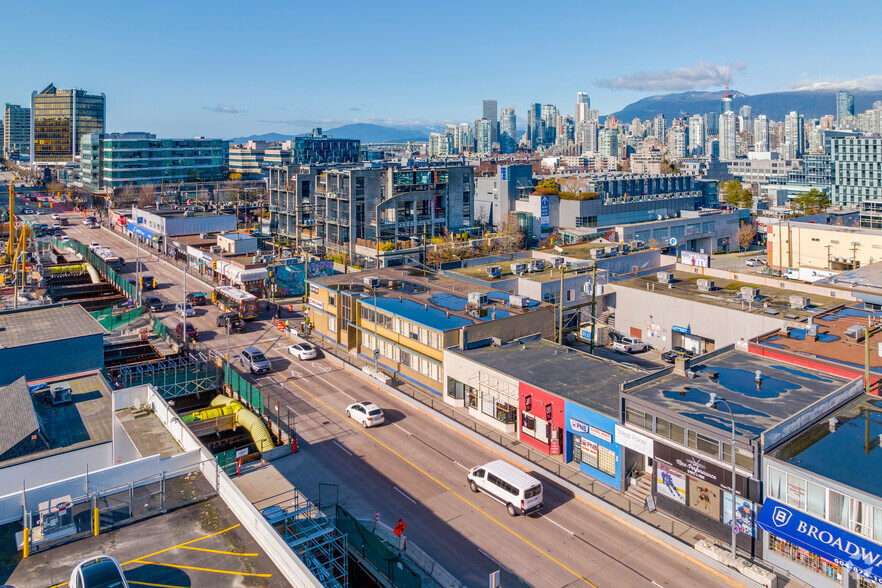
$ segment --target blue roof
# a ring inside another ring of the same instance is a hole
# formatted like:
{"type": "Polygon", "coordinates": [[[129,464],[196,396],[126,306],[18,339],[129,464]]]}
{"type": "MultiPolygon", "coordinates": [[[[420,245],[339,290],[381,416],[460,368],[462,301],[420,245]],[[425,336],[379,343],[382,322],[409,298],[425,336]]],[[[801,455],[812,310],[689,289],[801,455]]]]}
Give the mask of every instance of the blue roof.
{"type": "MultiPolygon", "coordinates": [[[[377,308],[436,331],[444,331],[472,325],[474,321],[451,314],[448,318],[446,312],[431,306],[426,307],[411,300],[382,297],[376,297],[376,304],[377,308]]],[[[374,308],[373,297],[364,297],[361,301],[363,305],[374,308]]]]}

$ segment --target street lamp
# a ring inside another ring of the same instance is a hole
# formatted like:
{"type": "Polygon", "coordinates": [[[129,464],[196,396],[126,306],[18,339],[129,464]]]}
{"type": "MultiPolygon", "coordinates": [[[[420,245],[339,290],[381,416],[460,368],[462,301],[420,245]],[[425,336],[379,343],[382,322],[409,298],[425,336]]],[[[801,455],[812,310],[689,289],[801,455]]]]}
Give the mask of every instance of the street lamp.
{"type": "Polygon", "coordinates": [[[736,542],[737,534],[735,533],[736,523],[736,495],[735,491],[736,481],[736,466],[735,457],[736,447],[735,443],[736,435],[734,415],[729,402],[724,399],[717,397],[716,393],[711,392],[709,400],[706,404],[707,407],[716,409],[717,402],[725,404],[730,415],[732,428],[731,431],[732,435],[731,446],[731,459],[732,479],[730,488],[732,496],[731,507],[731,520],[732,526],[731,551],[733,562],[737,559],[737,551],[736,542]]]}
{"type": "Polygon", "coordinates": [[[225,365],[226,371],[225,378],[225,382],[229,382],[229,358],[230,338],[231,320],[229,315],[225,317],[226,335],[226,340],[225,365]]]}

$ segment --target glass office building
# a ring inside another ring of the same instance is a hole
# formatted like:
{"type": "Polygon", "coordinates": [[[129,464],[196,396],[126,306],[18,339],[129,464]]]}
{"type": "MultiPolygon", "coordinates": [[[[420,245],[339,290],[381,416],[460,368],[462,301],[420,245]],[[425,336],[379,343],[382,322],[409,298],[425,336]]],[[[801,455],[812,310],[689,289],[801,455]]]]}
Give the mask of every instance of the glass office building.
{"type": "Polygon", "coordinates": [[[224,141],[220,139],[196,138],[189,139],[157,138],[151,133],[116,133],[110,134],[92,133],[83,137],[81,145],[83,182],[91,189],[114,189],[129,185],[158,184],[185,181],[219,181],[223,179],[224,141]]]}
{"type": "Polygon", "coordinates": [[[104,131],[106,107],[104,94],[90,94],[81,89],[60,90],[51,84],[41,91],[32,93],[31,108],[31,135],[30,150],[32,162],[38,163],[67,162],[74,161],[79,155],[79,149],[83,136],[92,133],[104,131]]]}

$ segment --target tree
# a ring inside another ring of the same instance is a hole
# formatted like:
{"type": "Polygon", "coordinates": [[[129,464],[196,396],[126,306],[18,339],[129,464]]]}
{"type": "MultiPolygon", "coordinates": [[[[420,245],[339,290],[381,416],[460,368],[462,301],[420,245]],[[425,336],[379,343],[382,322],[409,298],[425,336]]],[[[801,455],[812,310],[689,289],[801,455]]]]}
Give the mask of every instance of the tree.
{"type": "Polygon", "coordinates": [[[753,242],[757,234],[757,229],[756,224],[751,222],[743,225],[739,228],[736,234],[736,238],[739,244],[740,250],[744,251],[748,249],[753,242]]]}
{"type": "Polygon", "coordinates": [[[661,166],[661,174],[671,174],[680,173],[676,166],[665,158],[662,159],[661,166]]]}
{"type": "Polygon", "coordinates": [[[518,223],[516,215],[510,214],[508,218],[501,224],[497,234],[497,248],[500,253],[510,253],[519,251],[523,249],[525,241],[525,236],[518,223]]]}
{"type": "Polygon", "coordinates": [[[132,185],[126,185],[117,194],[114,205],[118,207],[124,207],[134,205],[138,200],[138,189],[132,185]]]}
{"type": "Polygon", "coordinates": [[[539,183],[534,190],[534,194],[539,195],[556,195],[560,193],[560,189],[557,183],[553,180],[548,179],[539,183]]]}
{"type": "Polygon", "coordinates": [[[806,213],[814,213],[820,210],[826,210],[830,205],[830,199],[824,191],[813,188],[807,192],[796,197],[791,202],[791,208],[806,213]]]}
{"type": "Polygon", "coordinates": [[[139,194],[138,206],[143,208],[146,207],[155,206],[156,202],[156,190],[154,186],[149,184],[146,184],[141,186],[139,194]]]}
{"type": "Polygon", "coordinates": [[[731,180],[719,183],[719,190],[724,202],[735,207],[746,208],[752,208],[753,204],[753,194],[749,189],[742,187],[740,180],[731,180]]]}
{"type": "Polygon", "coordinates": [[[658,249],[660,244],[658,240],[654,238],[650,238],[647,243],[647,246],[651,249],[658,249]]]}

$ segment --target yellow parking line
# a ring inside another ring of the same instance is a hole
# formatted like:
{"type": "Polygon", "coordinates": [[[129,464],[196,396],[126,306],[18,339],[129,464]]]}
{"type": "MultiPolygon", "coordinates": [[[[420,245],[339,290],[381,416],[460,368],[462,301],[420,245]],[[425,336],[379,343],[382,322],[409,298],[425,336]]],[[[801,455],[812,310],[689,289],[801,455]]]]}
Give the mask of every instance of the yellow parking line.
{"type": "Polygon", "coordinates": [[[153,553],[130,560],[121,564],[122,565],[126,565],[138,562],[145,558],[151,557],[174,549],[195,543],[199,541],[225,533],[240,526],[240,522],[227,528],[217,532],[182,543],[173,546],[153,553]]]}
{"type": "Polygon", "coordinates": [[[129,580],[127,579],[128,584],[140,585],[161,588],[185,588],[187,587],[179,586],[162,584],[154,583],[139,581],[129,580]]]}
{"type": "Polygon", "coordinates": [[[142,560],[137,560],[137,563],[148,565],[156,565],[175,568],[201,571],[224,574],[243,576],[267,578],[272,577],[272,574],[264,573],[253,573],[205,568],[185,565],[164,563],[142,560]]]}
{"type": "Polygon", "coordinates": [[[240,556],[247,556],[254,557],[260,555],[257,553],[241,553],[229,551],[215,550],[206,548],[202,548],[187,546],[182,546],[181,549],[185,549],[220,554],[224,554],[240,556]]]}
{"type": "Polygon", "coordinates": [[[353,429],[360,432],[373,440],[388,451],[438,485],[486,517],[533,549],[590,586],[596,588],[597,586],[581,575],[512,529],[501,522],[436,478],[396,451],[363,428],[355,425],[350,419],[344,419],[343,415],[293,381],[290,377],[286,377],[285,379],[346,422],[350,423],[353,429]]]}

